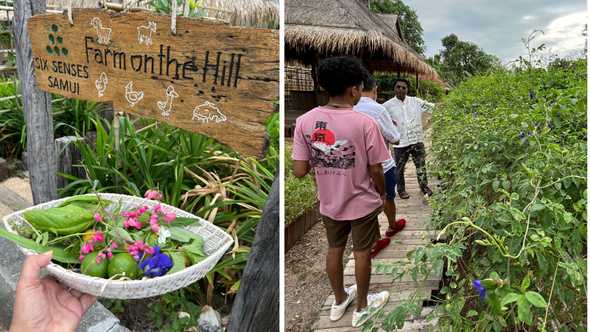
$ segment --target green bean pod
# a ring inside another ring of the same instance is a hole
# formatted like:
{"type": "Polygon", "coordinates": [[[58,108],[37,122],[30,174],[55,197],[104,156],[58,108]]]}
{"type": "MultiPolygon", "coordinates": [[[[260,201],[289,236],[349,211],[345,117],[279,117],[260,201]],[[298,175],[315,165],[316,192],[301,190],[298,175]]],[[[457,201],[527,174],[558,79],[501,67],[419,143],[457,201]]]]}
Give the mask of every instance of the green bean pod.
{"type": "Polygon", "coordinates": [[[60,235],[65,235],[77,233],[81,233],[91,227],[94,222],[93,217],[96,205],[94,209],[86,207],[82,207],[75,204],[71,204],[61,207],[52,208],[41,210],[33,210],[23,213],[23,217],[36,229],[42,231],[48,231],[60,235]]]}

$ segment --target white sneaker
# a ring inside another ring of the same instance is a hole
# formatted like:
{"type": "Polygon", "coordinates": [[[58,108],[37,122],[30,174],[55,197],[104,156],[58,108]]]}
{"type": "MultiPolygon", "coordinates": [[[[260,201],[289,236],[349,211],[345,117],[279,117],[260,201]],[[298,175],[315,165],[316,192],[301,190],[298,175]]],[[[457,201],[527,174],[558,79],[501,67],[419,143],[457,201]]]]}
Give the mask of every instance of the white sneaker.
{"type": "Polygon", "coordinates": [[[366,322],[382,308],[383,308],[389,299],[389,291],[383,291],[378,293],[368,294],[367,299],[367,307],[363,308],[360,312],[354,311],[352,317],[352,326],[356,328],[362,326],[366,322]]]}
{"type": "Polygon", "coordinates": [[[346,299],[342,303],[337,305],[335,302],[332,304],[330,314],[330,320],[335,321],[339,320],[344,314],[347,308],[350,304],[356,297],[357,287],[356,285],[353,285],[345,289],[345,291],[348,295],[346,299]]]}

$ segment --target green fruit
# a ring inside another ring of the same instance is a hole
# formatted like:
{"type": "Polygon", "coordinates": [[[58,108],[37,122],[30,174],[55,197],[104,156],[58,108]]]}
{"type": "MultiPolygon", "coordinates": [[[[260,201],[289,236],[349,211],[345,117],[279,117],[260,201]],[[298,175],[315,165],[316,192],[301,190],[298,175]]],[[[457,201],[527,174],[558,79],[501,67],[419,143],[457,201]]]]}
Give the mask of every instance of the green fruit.
{"type": "Polygon", "coordinates": [[[105,278],[107,274],[108,261],[105,259],[99,264],[96,263],[96,258],[99,252],[94,252],[87,255],[84,259],[81,266],[81,270],[82,274],[101,278],[105,278]]]}
{"type": "Polygon", "coordinates": [[[108,268],[108,273],[109,279],[116,275],[120,277],[124,276],[133,279],[137,279],[143,274],[139,268],[137,263],[132,256],[128,253],[120,253],[113,256],[109,263],[108,268]]]}

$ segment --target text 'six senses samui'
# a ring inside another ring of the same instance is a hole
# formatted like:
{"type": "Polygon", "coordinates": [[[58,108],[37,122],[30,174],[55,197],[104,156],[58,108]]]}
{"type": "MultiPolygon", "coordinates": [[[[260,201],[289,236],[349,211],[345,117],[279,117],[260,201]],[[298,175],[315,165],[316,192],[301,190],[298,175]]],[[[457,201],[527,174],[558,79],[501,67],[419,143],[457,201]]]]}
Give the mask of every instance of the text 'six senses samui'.
{"type": "Polygon", "coordinates": [[[194,86],[197,87],[199,82],[209,85],[213,85],[211,92],[215,92],[215,86],[224,86],[237,88],[239,80],[240,68],[242,61],[242,54],[207,51],[199,59],[196,55],[186,56],[182,59],[174,56],[172,46],[159,44],[159,54],[133,54],[113,49],[103,45],[97,44],[95,37],[85,36],[85,54],[86,64],[80,64],[57,60],[50,61],[42,57],[34,57],[35,70],[50,71],[60,76],[48,76],[48,87],[80,95],[80,87],[78,82],[62,78],[66,75],[74,78],[89,79],[89,65],[103,66],[107,71],[114,70],[141,73],[153,78],[154,76],[165,77],[171,80],[190,80],[195,82],[194,86]]]}

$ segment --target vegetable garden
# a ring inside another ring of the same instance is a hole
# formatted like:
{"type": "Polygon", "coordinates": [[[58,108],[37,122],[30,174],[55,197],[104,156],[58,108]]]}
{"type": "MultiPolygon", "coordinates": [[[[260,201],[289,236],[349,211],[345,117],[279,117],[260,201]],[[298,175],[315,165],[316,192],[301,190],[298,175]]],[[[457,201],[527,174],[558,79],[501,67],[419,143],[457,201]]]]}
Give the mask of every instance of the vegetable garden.
{"type": "MultiPolygon", "coordinates": [[[[431,166],[441,180],[442,190],[432,200],[433,212],[432,227],[441,230],[439,237],[446,240],[416,250],[409,255],[410,264],[378,267],[399,276],[409,272],[415,280],[427,276],[432,267],[445,265],[444,286],[441,290],[435,315],[439,317],[439,326],[442,330],[485,331],[586,331],[587,277],[587,203],[586,60],[556,60],[546,68],[534,68],[529,65],[509,71],[502,71],[472,78],[463,83],[444,99],[444,105],[433,117],[433,145],[434,161],[431,166]]],[[[391,323],[420,307],[409,303],[388,314],[391,323]]]]}

